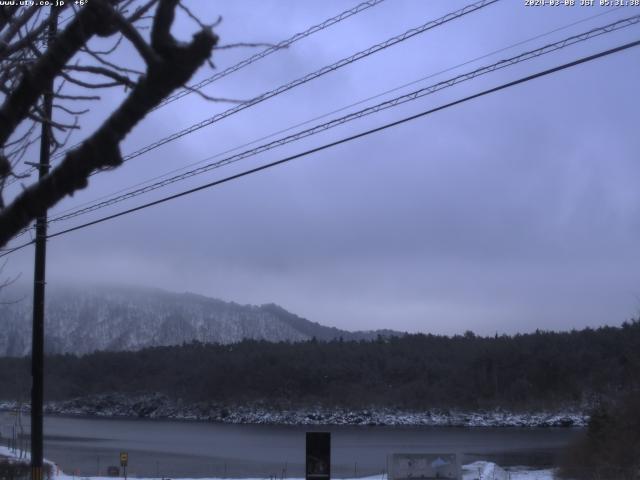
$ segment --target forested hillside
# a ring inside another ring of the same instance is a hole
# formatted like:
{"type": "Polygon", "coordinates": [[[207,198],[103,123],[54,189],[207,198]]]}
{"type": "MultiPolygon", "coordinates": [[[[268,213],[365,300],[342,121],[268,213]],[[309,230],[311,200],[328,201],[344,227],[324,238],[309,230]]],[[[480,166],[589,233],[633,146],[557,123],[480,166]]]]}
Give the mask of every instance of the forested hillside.
{"type": "MultiPolygon", "coordinates": [[[[435,407],[490,408],[543,408],[587,403],[598,397],[612,397],[621,392],[640,388],[640,321],[630,321],[620,326],[561,333],[545,332],[511,336],[479,337],[470,333],[460,336],[409,335],[404,337],[380,338],[376,341],[310,341],[299,343],[272,343],[264,341],[245,341],[231,345],[191,343],[180,346],[156,347],[136,352],[102,352],[83,356],[55,355],[46,358],[46,398],[52,401],[100,393],[116,392],[136,394],[156,391],[187,402],[208,402],[233,405],[261,402],[271,405],[299,406],[316,404],[353,407],[388,406],[415,409],[435,407]]],[[[1,358],[0,363],[0,395],[6,399],[28,396],[29,358],[1,358]]]]}
{"type": "MultiPolygon", "coordinates": [[[[275,304],[255,305],[243,305],[188,293],[174,293],[152,288],[104,286],[83,287],[57,286],[48,290],[46,298],[45,351],[52,354],[59,353],[85,354],[100,350],[118,351],[123,350],[137,350],[148,347],[178,345],[194,341],[223,344],[236,343],[244,339],[279,341],[304,341],[313,338],[331,340],[341,337],[352,340],[375,339],[378,332],[385,335],[401,333],[389,331],[351,332],[313,322],[294,314],[275,304]]],[[[10,293],[1,292],[0,303],[0,356],[21,356],[30,353],[31,341],[32,309],[30,291],[26,285],[20,288],[12,287],[10,293]]]]}

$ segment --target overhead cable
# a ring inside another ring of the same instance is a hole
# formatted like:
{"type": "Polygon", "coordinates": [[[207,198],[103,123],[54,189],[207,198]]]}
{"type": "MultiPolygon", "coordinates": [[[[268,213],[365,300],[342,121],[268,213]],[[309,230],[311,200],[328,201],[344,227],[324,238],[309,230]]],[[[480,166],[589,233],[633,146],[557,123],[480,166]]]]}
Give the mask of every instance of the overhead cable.
{"type": "MultiPolygon", "coordinates": [[[[382,131],[437,112],[466,102],[481,97],[542,77],[619,52],[635,47],[640,45],[640,39],[601,52],[523,77],[457,100],[401,119],[390,123],[349,136],[261,166],[257,167],[187,190],[135,207],[48,235],[48,239],[57,237],[101,223],[163,203],[229,182],[294,160],[382,131]]],[[[8,250],[0,255],[0,259],[35,242],[31,241],[8,250]]]]}
{"type": "Polygon", "coordinates": [[[519,63],[536,58],[601,35],[634,25],[640,22],[640,14],[546,45],[520,54],[428,86],[326,122],[230,156],[220,160],[131,191],[71,212],[50,219],[50,223],[66,220],[112,205],[166,186],[204,173],[241,160],[330,129],[357,119],[410,102],[458,84],[519,63]]]}

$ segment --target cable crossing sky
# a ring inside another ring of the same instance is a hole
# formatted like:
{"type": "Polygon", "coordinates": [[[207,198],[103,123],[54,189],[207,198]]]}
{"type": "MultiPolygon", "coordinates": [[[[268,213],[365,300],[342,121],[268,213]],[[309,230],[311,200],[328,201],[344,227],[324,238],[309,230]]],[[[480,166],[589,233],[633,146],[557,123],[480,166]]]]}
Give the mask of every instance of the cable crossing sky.
{"type": "Polygon", "coordinates": [[[423,33],[486,7],[500,0],[481,0],[438,18],[425,23],[417,27],[412,28],[402,33],[338,61],[274,89],[263,93],[252,99],[183,129],[124,156],[125,162],[142,155],[161,146],[215,123],[230,116],[320,77],[369,56],[423,33]]]}
{"type": "Polygon", "coordinates": [[[260,142],[333,115],[400,90],[461,67],[489,57],[512,48],[525,44],[587,21],[612,13],[622,7],[615,7],[554,29],[534,36],[463,62],[412,81],[384,91],[349,104],[339,108],[314,117],[252,140],[183,166],[149,178],[113,192],[60,211],[58,216],[81,208],[85,206],[95,204],[102,200],[109,199],[117,195],[134,189],[176,173],[190,169],[195,166],[260,142]]]}
{"type": "MultiPolygon", "coordinates": [[[[420,25],[356,53],[297,79],[266,92],[246,102],[242,103],[156,141],[122,157],[125,162],[137,157],[168,143],[176,140],[242,111],[334,71],[423,33],[500,1],[501,0],[480,0],[448,14],[420,25]]],[[[75,146],[55,154],[54,159],[62,156],[75,146]]]]}
{"type": "MultiPolygon", "coordinates": [[[[282,50],[305,38],[330,27],[370,8],[378,5],[386,0],[369,0],[359,4],[352,8],[344,11],[326,20],[275,44],[255,54],[250,56],[231,66],[187,88],[182,89],[166,98],[157,106],[151,111],[156,110],[212,83],[233,73],[274,53],[282,50]]],[[[79,143],[53,154],[51,159],[56,159],[65,155],[69,150],[77,147],[81,144],[79,143]]],[[[21,176],[29,175],[38,169],[32,166],[31,168],[19,175],[21,176]]],[[[62,24],[74,16],[70,16],[58,23],[62,24]]],[[[7,186],[18,180],[15,177],[11,182],[7,182],[7,186]]]]}
{"type": "Polygon", "coordinates": [[[490,73],[548,54],[578,43],[640,23],[640,15],[636,15],[575,35],[566,38],[497,62],[428,86],[394,98],[295,133],[203,166],[106,200],[50,219],[49,223],[67,220],[138,196],[166,186],[241,160],[330,129],[354,120],[413,101],[436,92],[490,73]]]}
{"type": "MultiPolygon", "coordinates": [[[[631,42],[548,69],[500,85],[440,106],[383,125],[366,131],[337,140],[273,162],[184,191],[126,210],[110,215],[48,235],[47,239],[53,238],[101,223],[166,202],[229,182],[260,171],[264,170],[355,140],[408,122],[466,102],[481,97],[542,77],[611,55],[640,45],[640,40],[631,42]]],[[[32,244],[34,240],[5,251],[0,256],[1,258],[32,244]]]]}
{"type": "Polygon", "coordinates": [[[165,98],[154,110],[159,108],[194,92],[194,90],[198,90],[265,57],[276,52],[288,47],[298,41],[311,35],[327,28],[337,23],[383,2],[385,0],[372,0],[362,3],[351,9],[344,11],[337,15],[328,19],[321,23],[313,26],[306,30],[296,34],[272,46],[241,61],[240,62],[193,85],[188,88],[183,89],[165,98]]]}

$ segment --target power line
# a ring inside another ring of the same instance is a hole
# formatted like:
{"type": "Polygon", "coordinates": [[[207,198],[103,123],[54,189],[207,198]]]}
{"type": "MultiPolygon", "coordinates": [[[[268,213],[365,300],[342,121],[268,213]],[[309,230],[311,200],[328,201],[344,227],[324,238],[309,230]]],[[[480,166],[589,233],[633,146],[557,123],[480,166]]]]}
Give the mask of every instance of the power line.
{"type": "MultiPolygon", "coordinates": [[[[444,24],[497,2],[501,0],[481,0],[417,27],[408,30],[401,34],[344,58],[332,64],[310,73],[293,81],[266,92],[248,101],[235,106],[145,146],[122,157],[124,163],[166,144],[176,140],[230,116],[311,81],[399,43],[444,24]]],[[[63,150],[54,155],[54,159],[62,156],[80,144],[76,144],[72,147],[63,150]]],[[[101,171],[94,171],[90,176],[97,174],[101,171]]]]}
{"type": "Polygon", "coordinates": [[[587,31],[518,55],[471,71],[414,91],[312,127],[220,160],[129,192],[53,218],[50,221],[51,223],[70,219],[103,208],[107,207],[180,181],[187,179],[275,148],[330,129],[343,124],[408,102],[413,101],[441,90],[475,78],[540,56],[545,55],[577,43],[636,24],[640,21],[640,14],[604,26],[587,31]]]}
{"type": "Polygon", "coordinates": [[[241,149],[286,132],[362,104],[400,90],[477,61],[511,49],[568,28],[611,13],[623,7],[615,7],[610,9],[581,19],[576,21],[520,41],[482,55],[401,85],[346,105],[342,107],[271,133],[195,162],[186,165],[118,190],[109,194],[75,205],[57,213],[63,214],[111,197],[162,178],[221,156],[241,149]]]}
{"type": "MultiPolygon", "coordinates": [[[[390,38],[383,42],[379,43],[297,79],[287,84],[282,85],[273,90],[266,92],[251,100],[216,115],[146,146],[134,152],[123,157],[123,161],[125,162],[172,141],[194,132],[199,129],[212,124],[220,120],[312,80],[347,65],[420,34],[468,14],[495,3],[500,0],[480,0],[422,25],[408,30],[401,34],[390,38]]],[[[61,155],[71,149],[67,149],[57,154],[61,155]]],[[[99,171],[94,171],[90,176],[99,173],[99,171]]],[[[28,227],[17,235],[22,235],[28,227]]]]}
{"type": "MultiPolygon", "coordinates": [[[[548,69],[500,85],[437,107],[403,118],[399,120],[340,139],[273,162],[190,189],[135,207],[79,225],[48,235],[47,238],[52,238],[85,228],[163,203],[206,189],[244,177],[291,161],[300,158],[385,130],[457,105],[542,77],[619,52],[635,47],[640,45],[640,40],[631,42],[548,69]]],[[[34,243],[32,241],[11,249],[0,255],[1,258],[34,243]]]]}
{"type": "MultiPolygon", "coordinates": [[[[124,162],[128,161],[141,155],[219,121],[230,116],[267,100],[336,70],[423,33],[444,24],[497,2],[501,0],[481,0],[455,11],[404,32],[356,53],[290,82],[263,93],[248,101],[235,106],[145,146],[123,157],[124,162]]],[[[67,150],[59,153],[58,156],[63,155],[67,150]]]]}
{"type": "Polygon", "coordinates": [[[141,155],[219,121],[230,116],[320,77],[383,50],[451,21],[495,3],[500,0],[480,0],[463,8],[421,25],[410,29],[399,35],[393,37],[331,64],[272,90],[265,92],[250,100],[226,110],[141,148],[123,157],[123,161],[128,161],[141,155]]]}
{"type": "MultiPolygon", "coordinates": [[[[166,98],[157,106],[152,111],[162,107],[220,79],[231,74],[276,52],[289,47],[296,42],[336,24],[372,7],[376,6],[386,0],[369,0],[359,4],[352,8],[344,11],[324,21],[275,44],[255,54],[250,56],[231,66],[203,80],[196,84],[181,90],[166,98]]],[[[53,155],[53,159],[59,158],[82,143],[80,142],[53,155]]],[[[37,169],[32,167],[18,176],[29,175],[37,169]]],[[[61,24],[74,17],[73,14],[60,21],[61,24]]]]}
{"type": "Polygon", "coordinates": [[[362,3],[351,9],[344,11],[337,15],[328,19],[321,23],[313,26],[302,32],[296,34],[260,52],[249,57],[230,67],[203,80],[187,89],[183,89],[165,98],[154,110],[183,97],[212,83],[253,63],[271,54],[288,47],[298,41],[333,25],[354,15],[379,4],[385,0],[371,0],[362,3]]]}

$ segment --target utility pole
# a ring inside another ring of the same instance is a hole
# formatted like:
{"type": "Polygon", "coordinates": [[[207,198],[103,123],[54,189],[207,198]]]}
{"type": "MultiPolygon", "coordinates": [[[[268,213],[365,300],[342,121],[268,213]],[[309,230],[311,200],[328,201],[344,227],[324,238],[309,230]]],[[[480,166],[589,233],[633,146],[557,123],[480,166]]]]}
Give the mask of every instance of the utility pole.
{"type": "MultiPolygon", "coordinates": [[[[45,292],[46,241],[47,231],[47,209],[38,214],[36,221],[33,314],[32,339],[32,378],[31,401],[31,480],[43,480],[43,394],[44,346],[44,314],[45,292]]],[[[54,79],[45,88],[43,96],[43,110],[44,120],[41,126],[40,159],[38,166],[40,179],[48,174],[50,165],[51,125],[46,120],[52,120],[54,79]]],[[[50,12],[47,46],[53,41],[57,32],[57,12],[56,7],[52,6],[50,12]]]]}

